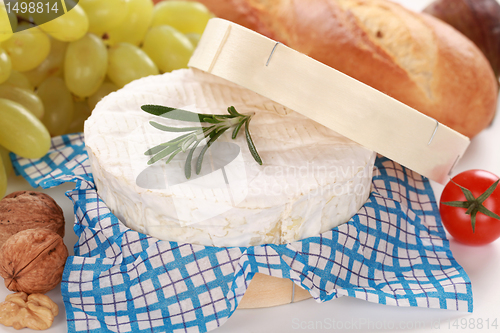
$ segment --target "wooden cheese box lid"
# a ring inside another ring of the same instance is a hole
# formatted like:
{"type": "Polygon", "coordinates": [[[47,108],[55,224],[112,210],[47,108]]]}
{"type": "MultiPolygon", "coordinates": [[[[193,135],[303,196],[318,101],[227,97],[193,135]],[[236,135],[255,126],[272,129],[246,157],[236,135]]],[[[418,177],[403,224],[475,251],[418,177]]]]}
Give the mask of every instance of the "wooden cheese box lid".
{"type": "Polygon", "coordinates": [[[447,182],[451,171],[470,143],[467,137],[387,95],[305,55],[242,26],[223,19],[213,18],[209,22],[188,65],[220,77],[254,91],[314,120],[344,136],[413,170],[431,179],[441,183],[447,182]]]}

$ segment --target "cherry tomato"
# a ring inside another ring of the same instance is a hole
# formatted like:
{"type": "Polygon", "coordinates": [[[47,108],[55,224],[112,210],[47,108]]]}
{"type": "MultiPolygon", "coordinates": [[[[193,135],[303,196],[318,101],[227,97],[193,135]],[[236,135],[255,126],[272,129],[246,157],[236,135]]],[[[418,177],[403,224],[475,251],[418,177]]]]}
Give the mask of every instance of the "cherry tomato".
{"type": "MultiPolygon", "coordinates": [[[[466,202],[468,201],[462,189],[458,185],[469,190],[476,199],[488,190],[499,178],[499,177],[487,171],[481,170],[468,170],[457,175],[446,185],[442,193],[439,207],[443,224],[449,233],[459,242],[469,245],[483,245],[492,242],[500,237],[500,220],[495,217],[485,215],[482,211],[477,212],[475,222],[474,231],[472,225],[471,214],[466,214],[467,208],[451,206],[446,204],[448,202],[466,202]]],[[[500,215],[500,186],[497,186],[493,192],[481,204],[494,215],[500,215]]]]}

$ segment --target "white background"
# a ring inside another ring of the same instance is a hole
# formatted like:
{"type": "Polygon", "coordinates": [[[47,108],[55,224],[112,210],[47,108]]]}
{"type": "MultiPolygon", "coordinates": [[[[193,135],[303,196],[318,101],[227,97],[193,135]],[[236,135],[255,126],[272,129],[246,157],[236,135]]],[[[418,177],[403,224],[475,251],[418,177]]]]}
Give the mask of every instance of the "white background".
{"type": "MultiPolygon", "coordinates": [[[[320,332],[324,331],[403,332],[500,332],[500,284],[498,278],[500,274],[500,240],[482,247],[470,247],[462,245],[450,238],[450,246],[455,258],[463,267],[471,279],[474,297],[474,310],[473,314],[445,310],[418,308],[400,308],[372,303],[361,300],[345,297],[320,304],[311,299],[292,304],[265,309],[237,310],[222,327],[213,332],[221,333],[238,332],[244,333],[257,332],[320,332]],[[477,328],[482,321],[482,329],[477,328]],[[498,326],[493,328],[496,319],[498,326]]],[[[500,119],[497,118],[493,125],[474,138],[467,152],[454,170],[454,175],[467,169],[486,169],[500,176],[500,119]]],[[[72,203],[63,193],[73,188],[73,184],[65,184],[56,188],[42,191],[52,196],[64,210],[66,221],[66,231],[65,242],[71,255],[77,238],[73,231],[72,226],[74,220],[72,203]]],[[[59,305],[60,311],[52,327],[45,332],[56,333],[67,332],[64,307],[59,287],[46,294],[59,305]]],[[[27,190],[32,188],[20,177],[11,176],[9,180],[8,193],[18,190],[27,190]]],[[[396,0],[408,8],[419,11],[432,1],[426,0],[396,0]]],[[[437,200],[439,199],[443,186],[432,182],[437,200]]],[[[0,303],[10,292],[0,284],[0,303]]],[[[12,328],[0,326],[0,332],[19,332],[12,328]]]]}

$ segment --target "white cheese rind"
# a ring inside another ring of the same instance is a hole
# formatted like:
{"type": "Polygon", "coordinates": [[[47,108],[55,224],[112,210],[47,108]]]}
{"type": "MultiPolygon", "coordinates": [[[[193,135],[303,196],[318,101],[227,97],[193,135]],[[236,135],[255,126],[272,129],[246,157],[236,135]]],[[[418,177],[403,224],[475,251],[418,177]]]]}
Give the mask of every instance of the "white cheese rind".
{"type": "Polygon", "coordinates": [[[269,243],[285,243],[319,234],[349,220],[365,202],[370,192],[373,165],[376,154],[319,124],[258,94],[201,71],[186,69],[162,75],[140,79],[109,95],[98,104],[85,124],[85,140],[98,193],[117,217],[130,228],[166,240],[216,246],[245,246],[269,243]],[[233,105],[241,113],[255,113],[250,124],[250,132],[264,164],[259,167],[249,152],[243,130],[234,141],[229,130],[218,141],[221,146],[210,148],[203,165],[202,176],[186,180],[183,174],[186,153],[177,155],[168,166],[162,160],[146,171],[148,158],[143,152],[180,134],[160,131],[147,124],[151,120],[171,126],[193,126],[148,114],[139,108],[145,104],[156,104],[187,109],[196,112],[225,114],[228,106],[233,105]],[[144,174],[151,178],[144,184],[144,174]]]}

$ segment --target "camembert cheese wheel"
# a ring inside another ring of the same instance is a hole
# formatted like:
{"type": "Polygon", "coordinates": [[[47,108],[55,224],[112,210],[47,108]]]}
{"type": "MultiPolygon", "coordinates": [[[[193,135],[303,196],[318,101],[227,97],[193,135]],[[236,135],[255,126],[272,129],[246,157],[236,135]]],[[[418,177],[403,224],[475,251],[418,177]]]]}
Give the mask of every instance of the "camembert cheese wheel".
{"type": "Polygon", "coordinates": [[[107,96],[98,104],[85,124],[85,140],[98,193],[114,214],[131,229],[165,240],[213,246],[250,246],[269,243],[282,244],[317,235],[349,220],[368,199],[376,153],[297,113],[252,91],[207,73],[194,69],[183,69],[169,73],[140,79],[107,96]],[[195,160],[204,144],[199,145],[193,156],[193,176],[187,180],[184,171],[188,151],[179,153],[168,163],[163,159],[151,165],[147,163],[151,156],[144,155],[148,149],[177,137],[183,133],[162,131],[150,125],[150,121],[173,127],[191,127],[196,125],[149,114],[140,109],[145,104],[163,105],[199,113],[226,114],[228,106],[234,106],[239,113],[253,114],[249,128],[254,143],[263,161],[261,166],[251,156],[243,130],[235,139],[231,138],[232,130],[227,131],[208,149],[199,176],[194,171],[195,160]]]}

